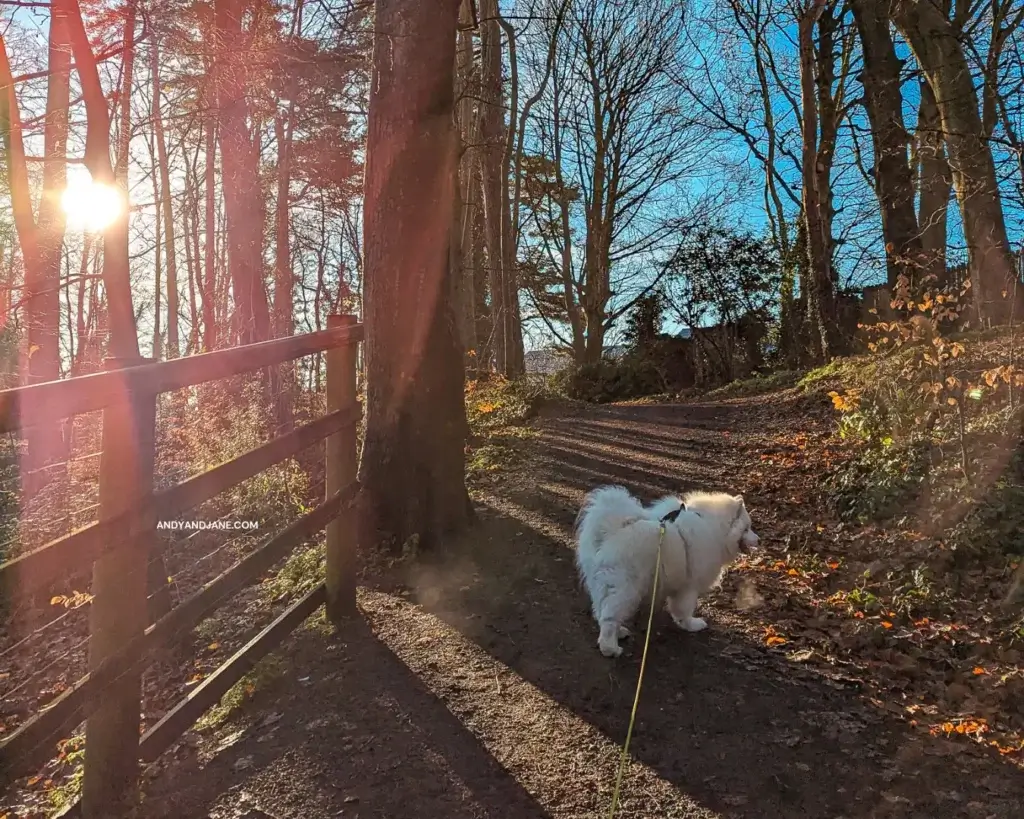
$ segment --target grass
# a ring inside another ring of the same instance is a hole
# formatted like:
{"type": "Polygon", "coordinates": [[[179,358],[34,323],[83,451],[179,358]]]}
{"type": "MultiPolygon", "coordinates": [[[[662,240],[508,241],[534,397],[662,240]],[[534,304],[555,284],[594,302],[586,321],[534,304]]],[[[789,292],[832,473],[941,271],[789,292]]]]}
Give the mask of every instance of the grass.
{"type": "Polygon", "coordinates": [[[472,485],[498,478],[503,473],[524,462],[524,443],[538,435],[529,423],[545,403],[561,398],[544,378],[529,377],[515,381],[497,378],[482,382],[469,382],[466,387],[466,408],[470,434],[466,455],[467,480],[472,485]]]}
{"type": "Polygon", "coordinates": [[[61,782],[48,790],[47,795],[54,813],[59,814],[77,800],[81,794],[82,783],[84,775],[85,751],[85,739],[84,734],[78,734],[57,744],[60,754],[59,758],[63,769],[61,782]]]}
{"type": "Polygon", "coordinates": [[[253,670],[226,692],[218,703],[206,712],[195,724],[195,730],[202,732],[217,728],[238,712],[257,691],[283,676],[286,671],[285,663],[274,654],[270,654],[258,663],[253,670]]]}
{"type": "Polygon", "coordinates": [[[705,393],[701,398],[709,400],[724,400],[733,398],[757,396],[787,389],[796,385],[802,375],[801,371],[783,370],[763,375],[759,375],[745,379],[736,380],[705,393]]]}
{"type": "Polygon", "coordinates": [[[296,598],[312,590],[325,576],[325,544],[322,540],[315,544],[297,547],[289,556],[282,567],[274,577],[260,585],[260,596],[265,603],[269,604],[285,599],[296,598]]]}

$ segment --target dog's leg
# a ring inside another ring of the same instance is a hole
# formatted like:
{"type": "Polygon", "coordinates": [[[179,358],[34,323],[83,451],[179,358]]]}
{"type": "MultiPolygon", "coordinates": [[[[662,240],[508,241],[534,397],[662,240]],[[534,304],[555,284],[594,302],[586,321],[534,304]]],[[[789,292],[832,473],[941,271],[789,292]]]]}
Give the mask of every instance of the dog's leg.
{"type": "Polygon", "coordinates": [[[598,645],[602,654],[607,657],[618,657],[623,652],[618,641],[629,633],[623,624],[631,618],[635,613],[640,601],[640,595],[628,589],[612,588],[601,602],[598,620],[600,627],[598,645]]]}
{"type": "Polygon", "coordinates": [[[678,626],[687,632],[696,632],[707,628],[707,622],[702,618],[693,616],[700,593],[694,589],[688,588],[669,598],[668,604],[669,612],[678,626]]]}

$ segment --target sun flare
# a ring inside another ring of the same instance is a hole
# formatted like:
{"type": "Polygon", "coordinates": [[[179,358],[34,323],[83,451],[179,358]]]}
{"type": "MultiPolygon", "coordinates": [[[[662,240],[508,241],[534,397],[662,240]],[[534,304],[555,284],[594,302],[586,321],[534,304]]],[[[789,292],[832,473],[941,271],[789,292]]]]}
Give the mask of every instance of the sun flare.
{"type": "Polygon", "coordinates": [[[61,199],[61,203],[70,227],[99,233],[114,223],[123,212],[125,205],[122,194],[116,187],[95,182],[88,175],[71,177],[61,199]]]}

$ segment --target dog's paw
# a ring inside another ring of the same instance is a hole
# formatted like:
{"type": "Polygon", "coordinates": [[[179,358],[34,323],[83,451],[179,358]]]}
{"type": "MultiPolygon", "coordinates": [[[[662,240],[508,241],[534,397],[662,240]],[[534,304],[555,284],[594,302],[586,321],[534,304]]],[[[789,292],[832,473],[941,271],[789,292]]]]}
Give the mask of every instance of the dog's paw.
{"type": "Polygon", "coordinates": [[[683,629],[689,632],[698,632],[707,628],[708,624],[703,618],[693,617],[688,620],[685,624],[682,624],[683,629]]]}
{"type": "Polygon", "coordinates": [[[627,627],[623,626],[618,626],[618,639],[625,639],[631,636],[632,632],[627,627]]]}
{"type": "Polygon", "coordinates": [[[610,658],[615,658],[621,656],[623,649],[616,643],[599,641],[598,646],[603,656],[610,658]]]}

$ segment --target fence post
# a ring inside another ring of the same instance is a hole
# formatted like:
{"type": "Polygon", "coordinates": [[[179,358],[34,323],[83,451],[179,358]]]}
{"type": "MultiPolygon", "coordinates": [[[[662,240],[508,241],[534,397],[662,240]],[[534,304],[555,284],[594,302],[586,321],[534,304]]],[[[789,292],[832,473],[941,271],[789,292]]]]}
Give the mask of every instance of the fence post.
{"type": "MultiPolygon", "coordinates": [[[[124,676],[107,691],[86,721],[86,759],[82,789],[82,812],[84,819],[110,819],[128,814],[138,798],[142,671],[124,676]]],[[[136,505],[152,493],[155,451],[156,395],[130,393],[125,385],[124,393],[104,410],[99,490],[100,520],[111,518],[136,505]]],[[[94,564],[90,618],[89,668],[93,669],[128,642],[142,634],[147,625],[147,571],[155,530],[97,560],[94,564]]],[[[106,370],[117,370],[150,362],[147,358],[109,358],[105,363],[106,370]]]]}
{"type": "MultiPolygon", "coordinates": [[[[327,599],[326,610],[329,619],[335,624],[356,612],[355,583],[356,564],[354,524],[342,514],[326,526],[326,585],[327,599]]],[[[328,413],[356,406],[356,384],[357,342],[326,350],[326,408],[328,413]]],[[[357,475],[356,437],[352,428],[346,428],[326,438],[325,467],[325,497],[329,498],[355,480],[357,475]]],[[[329,315],[327,325],[329,330],[353,326],[358,322],[353,315],[329,315]]]]}

